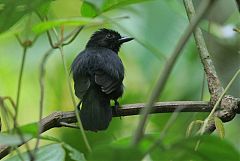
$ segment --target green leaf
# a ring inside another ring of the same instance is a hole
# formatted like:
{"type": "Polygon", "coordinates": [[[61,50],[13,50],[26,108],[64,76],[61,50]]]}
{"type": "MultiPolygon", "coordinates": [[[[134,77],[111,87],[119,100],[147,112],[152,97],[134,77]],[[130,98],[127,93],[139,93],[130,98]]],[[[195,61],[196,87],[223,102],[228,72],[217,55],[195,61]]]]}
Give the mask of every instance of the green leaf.
{"type": "Polygon", "coordinates": [[[203,161],[211,161],[222,160],[233,161],[237,161],[240,159],[240,155],[238,151],[236,150],[234,146],[223,140],[217,137],[213,136],[197,136],[199,137],[195,137],[184,139],[174,144],[170,145],[170,147],[164,150],[156,148],[151,154],[151,158],[154,160],[169,161],[169,160],[180,161],[186,160],[203,161]],[[194,150],[196,145],[196,144],[200,139],[201,141],[197,151],[194,150]]]}
{"type": "Polygon", "coordinates": [[[63,147],[68,151],[68,154],[72,160],[79,161],[86,161],[85,157],[84,157],[83,153],[81,153],[77,150],[71,146],[65,143],[63,143],[63,147]]]}
{"type": "Polygon", "coordinates": [[[225,131],[223,123],[221,119],[217,117],[214,117],[214,120],[217,132],[219,134],[220,138],[222,138],[223,139],[225,135],[225,131]]]}
{"type": "Polygon", "coordinates": [[[102,11],[105,11],[103,12],[107,11],[117,8],[126,6],[132,4],[134,4],[142,2],[148,2],[153,0],[105,0],[102,7],[102,11]]]}
{"type": "Polygon", "coordinates": [[[102,20],[98,19],[86,18],[83,17],[79,18],[73,18],[65,19],[61,19],[50,21],[42,22],[34,26],[33,26],[32,30],[37,34],[39,34],[54,27],[65,25],[66,26],[73,26],[90,25],[95,25],[102,24],[103,22],[102,20]]]}
{"type": "MultiPolygon", "coordinates": [[[[0,144],[9,145],[17,145],[21,143],[22,143],[22,141],[19,135],[15,134],[8,134],[0,133],[0,144]]],[[[23,135],[23,140],[26,141],[32,138],[32,136],[30,135],[23,135]]]]}
{"type": "Polygon", "coordinates": [[[34,137],[36,137],[38,133],[38,125],[35,121],[35,123],[32,123],[21,126],[19,128],[23,134],[29,134],[33,136],[34,137]]]}
{"type": "Polygon", "coordinates": [[[84,0],[83,4],[82,2],[81,11],[81,15],[85,17],[94,17],[98,16],[101,12],[101,7],[104,1],[105,0],[84,0]]]}
{"type": "Polygon", "coordinates": [[[47,15],[48,12],[50,7],[51,1],[49,1],[40,6],[37,10],[40,15],[43,16],[47,15]]]}
{"type": "Polygon", "coordinates": [[[94,149],[92,153],[90,155],[88,159],[90,161],[127,161],[138,161],[142,159],[143,157],[143,153],[137,148],[125,146],[126,147],[119,147],[111,145],[106,145],[104,146],[100,146],[94,149]]]}
{"type": "MultiPolygon", "coordinates": [[[[141,140],[138,145],[138,147],[141,151],[145,151],[152,145],[153,141],[157,139],[158,137],[159,139],[159,133],[147,133],[149,134],[145,134],[143,138],[141,140]]],[[[117,140],[113,142],[112,143],[113,146],[121,147],[123,148],[128,146],[131,145],[132,141],[132,136],[127,137],[123,138],[117,140]]]]}
{"type": "Polygon", "coordinates": [[[57,138],[51,136],[45,135],[43,136],[41,136],[40,139],[52,141],[60,143],[62,143],[62,144],[65,150],[66,149],[68,153],[68,154],[72,160],[79,161],[86,161],[86,160],[83,153],[81,153],[77,150],[71,146],[63,142],[57,138]]]}
{"type": "Polygon", "coordinates": [[[22,17],[34,11],[46,3],[50,3],[48,2],[52,0],[49,0],[10,0],[1,0],[0,3],[0,33],[1,33],[7,30],[12,26],[18,22],[22,17]]]}
{"type": "MultiPolygon", "coordinates": [[[[189,125],[186,132],[186,136],[189,137],[193,131],[194,127],[197,125],[202,125],[204,121],[200,120],[194,120],[196,121],[192,121],[189,125]]],[[[197,128],[200,129],[200,127],[197,128]]]]}
{"type": "MultiPolygon", "coordinates": [[[[25,141],[27,141],[33,138],[34,137],[36,137],[38,133],[38,124],[36,123],[32,123],[18,127],[22,134],[23,134],[24,140],[25,141]]],[[[17,145],[21,143],[22,143],[22,141],[18,134],[13,134],[1,133],[0,136],[0,144],[11,145],[17,145]]],[[[16,129],[13,129],[13,132],[16,133],[16,129]]]]}
{"type": "Polygon", "coordinates": [[[45,140],[56,142],[60,143],[63,142],[59,139],[51,136],[45,135],[44,136],[40,136],[40,139],[45,140]]]}
{"type": "Polygon", "coordinates": [[[84,1],[84,2],[81,7],[81,15],[85,17],[95,17],[99,14],[97,14],[97,8],[94,6],[95,5],[89,2],[84,1]]]}
{"type": "MultiPolygon", "coordinates": [[[[44,146],[40,147],[36,154],[36,160],[34,161],[64,161],[65,159],[65,152],[61,144],[51,144],[44,146]]],[[[9,158],[4,161],[19,161],[20,159],[18,155],[16,155],[14,156],[9,158]]],[[[21,154],[24,160],[25,161],[30,161],[29,157],[27,153],[28,152],[25,152],[21,154]]]]}
{"type": "Polygon", "coordinates": [[[96,1],[92,0],[85,0],[82,5],[81,8],[81,15],[85,17],[95,17],[99,15],[103,12],[105,12],[114,9],[126,6],[131,4],[142,3],[140,2],[151,1],[153,0],[100,0],[96,1]]]}

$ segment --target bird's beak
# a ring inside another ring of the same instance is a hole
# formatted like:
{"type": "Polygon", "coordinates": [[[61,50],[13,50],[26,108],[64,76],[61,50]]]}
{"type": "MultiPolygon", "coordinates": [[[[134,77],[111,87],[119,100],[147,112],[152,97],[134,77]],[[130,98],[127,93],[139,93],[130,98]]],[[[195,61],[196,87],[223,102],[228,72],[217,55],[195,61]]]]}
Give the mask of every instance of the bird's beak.
{"type": "Polygon", "coordinates": [[[120,44],[133,40],[134,38],[127,37],[123,37],[118,40],[118,41],[120,44]]]}

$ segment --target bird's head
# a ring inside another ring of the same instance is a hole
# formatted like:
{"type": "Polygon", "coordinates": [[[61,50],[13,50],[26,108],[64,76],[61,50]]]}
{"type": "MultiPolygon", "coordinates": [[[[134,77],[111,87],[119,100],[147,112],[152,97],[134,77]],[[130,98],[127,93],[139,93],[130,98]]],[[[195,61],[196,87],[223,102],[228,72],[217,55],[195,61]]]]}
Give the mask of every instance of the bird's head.
{"type": "Polygon", "coordinates": [[[133,38],[126,37],[122,37],[119,33],[113,30],[103,28],[95,32],[91,37],[86,46],[87,48],[90,47],[102,47],[110,49],[118,53],[119,50],[121,45],[126,42],[133,40],[133,38]]]}

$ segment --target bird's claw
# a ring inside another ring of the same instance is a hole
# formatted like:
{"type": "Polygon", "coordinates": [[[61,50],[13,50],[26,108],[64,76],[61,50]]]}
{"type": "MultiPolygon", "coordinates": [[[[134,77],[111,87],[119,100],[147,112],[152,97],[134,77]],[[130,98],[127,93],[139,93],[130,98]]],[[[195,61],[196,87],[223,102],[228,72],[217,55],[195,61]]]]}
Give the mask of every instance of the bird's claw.
{"type": "Polygon", "coordinates": [[[121,117],[118,109],[120,106],[118,101],[116,100],[114,100],[115,104],[114,103],[113,111],[115,115],[120,117],[121,120],[121,117]]]}

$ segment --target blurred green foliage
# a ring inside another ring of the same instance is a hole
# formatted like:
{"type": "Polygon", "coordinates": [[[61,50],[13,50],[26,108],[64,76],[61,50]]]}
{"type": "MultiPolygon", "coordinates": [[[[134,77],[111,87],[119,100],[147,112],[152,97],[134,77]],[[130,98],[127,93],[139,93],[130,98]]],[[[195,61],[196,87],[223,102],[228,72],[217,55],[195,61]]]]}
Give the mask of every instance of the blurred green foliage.
{"type": "MultiPolygon", "coordinates": [[[[146,102],[163,67],[166,59],[174,48],[188,23],[183,4],[178,0],[101,0],[97,1],[89,0],[83,2],[79,0],[32,1],[28,0],[21,1],[15,0],[0,0],[0,96],[10,96],[15,100],[17,89],[17,84],[22,54],[22,47],[18,43],[14,35],[18,34],[22,40],[33,40],[36,35],[36,30],[39,35],[37,40],[28,51],[24,70],[22,88],[20,100],[18,121],[20,125],[38,121],[40,95],[39,76],[40,66],[43,56],[50,47],[48,40],[44,31],[56,26],[56,32],[61,32],[61,28],[64,24],[64,36],[78,25],[86,25],[86,27],[72,43],[64,48],[64,54],[69,68],[72,61],[79,52],[84,49],[86,43],[92,33],[99,28],[106,27],[119,31],[123,35],[130,35],[136,38],[136,41],[123,46],[119,54],[124,64],[126,72],[124,83],[125,87],[125,94],[120,100],[121,104],[146,102]],[[36,9],[39,14],[48,16],[48,22],[41,22],[35,13],[36,9]]],[[[140,149],[134,149],[128,146],[132,135],[139,120],[139,116],[113,118],[108,130],[96,133],[86,132],[89,141],[94,150],[92,154],[88,153],[84,144],[79,130],[66,128],[54,129],[44,133],[55,137],[65,143],[69,144],[68,151],[73,147],[85,155],[88,160],[138,160],[142,157],[144,152],[158,137],[172,114],[153,114],[150,118],[146,131],[151,137],[146,137],[140,145],[140,149]]],[[[194,120],[203,120],[207,114],[199,113],[180,113],[161,143],[165,149],[158,148],[145,158],[151,160],[170,160],[169,156],[175,156],[174,160],[186,160],[192,158],[196,160],[239,160],[239,154],[240,144],[238,122],[238,117],[230,123],[225,124],[225,141],[212,137],[205,137],[205,141],[198,152],[193,151],[197,138],[184,139],[188,125],[194,120]]],[[[234,26],[239,26],[239,14],[234,0],[219,0],[214,8],[201,24],[203,29],[206,42],[221,80],[225,86],[239,67],[240,62],[239,47],[240,42],[239,35],[231,30],[234,26]]],[[[191,38],[185,47],[168,81],[160,101],[195,100],[200,100],[204,74],[193,38],[191,38]]],[[[46,63],[44,110],[44,116],[58,110],[65,111],[73,109],[59,50],[55,50],[46,63]]],[[[48,153],[55,157],[59,156],[63,160],[66,156],[66,160],[74,160],[74,157],[66,155],[61,144],[51,144],[41,149],[40,153],[48,153]]],[[[239,78],[228,93],[240,98],[239,78]]],[[[210,100],[205,80],[203,100],[210,100]]],[[[31,124],[24,129],[31,134],[31,124]]],[[[41,141],[42,145],[51,141],[41,141]]],[[[7,129],[4,122],[3,130],[7,129]]],[[[77,159],[81,154],[75,154],[77,159]]],[[[34,142],[30,142],[33,147],[34,142]]]]}

